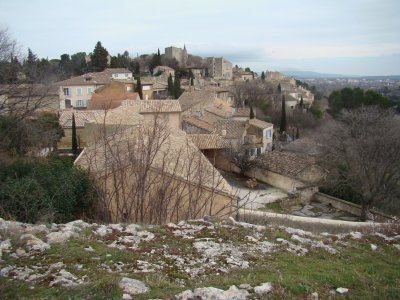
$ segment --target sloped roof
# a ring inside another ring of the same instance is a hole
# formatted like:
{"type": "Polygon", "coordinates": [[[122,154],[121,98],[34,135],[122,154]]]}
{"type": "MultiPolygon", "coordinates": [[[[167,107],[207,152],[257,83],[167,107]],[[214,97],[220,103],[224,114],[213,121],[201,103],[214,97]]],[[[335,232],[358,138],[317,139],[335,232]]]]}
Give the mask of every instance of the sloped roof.
{"type": "MultiPolygon", "coordinates": [[[[187,182],[224,193],[232,196],[233,192],[231,187],[228,183],[193,143],[187,137],[185,133],[179,130],[175,130],[167,133],[166,138],[154,154],[152,161],[151,168],[156,171],[160,171],[169,175],[183,182],[187,182]],[[196,172],[195,168],[200,168],[196,172]]],[[[141,126],[125,130],[108,138],[107,146],[114,150],[112,155],[105,147],[103,142],[101,145],[92,145],[84,149],[75,162],[75,164],[87,169],[98,178],[111,175],[106,173],[106,170],[117,170],[121,168],[134,167],[134,162],[140,157],[140,151],[144,149],[149,141],[149,137],[154,128],[146,126],[141,126]]]]}
{"type": "Polygon", "coordinates": [[[232,112],[225,109],[213,106],[210,107],[207,107],[205,110],[208,112],[213,114],[219,117],[226,119],[232,116],[232,112]]]}
{"type": "Polygon", "coordinates": [[[211,124],[203,120],[203,118],[195,117],[196,116],[192,116],[188,118],[186,118],[182,121],[185,122],[191,125],[202,129],[207,131],[211,133],[211,132],[215,130],[215,127],[211,124]]]}
{"type": "Polygon", "coordinates": [[[89,85],[103,85],[111,82],[112,79],[110,74],[105,72],[91,72],[93,73],[88,73],[83,75],[74,77],[66,80],[61,81],[56,83],[56,85],[61,86],[68,86],[89,85]]]}
{"type": "Polygon", "coordinates": [[[84,127],[85,123],[91,121],[94,117],[99,116],[104,114],[104,111],[100,110],[87,110],[83,111],[79,110],[61,110],[60,113],[59,117],[59,121],[60,125],[64,128],[71,128],[72,126],[72,116],[74,113],[76,127],[84,127]]]}
{"type": "Polygon", "coordinates": [[[216,134],[188,134],[188,138],[201,150],[206,149],[222,149],[227,148],[230,146],[229,142],[221,137],[220,135],[216,134]]]}
{"type": "Polygon", "coordinates": [[[180,104],[178,100],[139,100],[135,101],[129,100],[125,100],[121,102],[123,106],[130,105],[128,106],[133,106],[138,113],[161,113],[182,112],[180,104]]]}
{"type": "Polygon", "coordinates": [[[127,92],[125,84],[117,81],[114,81],[110,83],[97,89],[93,95],[92,94],[91,100],[88,106],[88,109],[112,109],[117,107],[121,105],[122,100],[140,100],[138,93],[131,92],[127,92]]]}
{"type": "Polygon", "coordinates": [[[110,125],[130,125],[134,126],[139,124],[144,121],[144,117],[136,112],[132,106],[121,106],[116,108],[105,111],[101,111],[101,113],[94,115],[92,119],[88,120],[89,123],[105,124],[110,125]]]}
{"type": "Polygon", "coordinates": [[[292,153],[276,151],[269,151],[271,152],[266,152],[261,155],[262,166],[268,170],[283,175],[290,177],[295,178],[304,170],[311,165],[316,164],[314,160],[310,158],[305,156],[292,153]]]}
{"type": "Polygon", "coordinates": [[[223,136],[223,138],[230,139],[238,139],[242,138],[244,134],[246,129],[247,123],[246,121],[242,121],[229,119],[227,120],[219,120],[214,124],[215,128],[214,133],[218,134],[223,136]],[[224,130],[226,131],[226,135],[224,137],[222,134],[223,129],[224,130]]]}
{"type": "Polygon", "coordinates": [[[274,124],[270,123],[257,119],[250,119],[249,122],[250,125],[258,128],[263,129],[271,127],[273,127],[273,125],[274,124]]]}
{"type": "Polygon", "coordinates": [[[212,102],[215,98],[216,97],[215,92],[202,90],[198,91],[197,90],[195,91],[187,91],[182,94],[179,98],[178,101],[180,102],[182,110],[183,111],[187,110],[193,106],[202,102],[208,102],[212,103],[212,102]]]}
{"type": "Polygon", "coordinates": [[[247,108],[236,108],[234,112],[233,117],[248,117],[249,119],[250,115],[250,108],[246,107],[247,108]]]}

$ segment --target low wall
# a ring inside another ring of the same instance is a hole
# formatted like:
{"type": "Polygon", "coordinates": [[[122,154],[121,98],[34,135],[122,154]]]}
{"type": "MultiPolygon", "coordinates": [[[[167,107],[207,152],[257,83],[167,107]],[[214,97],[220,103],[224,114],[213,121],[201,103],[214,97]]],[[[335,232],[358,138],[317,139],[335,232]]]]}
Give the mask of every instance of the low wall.
{"type": "Polygon", "coordinates": [[[326,232],[334,234],[343,232],[356,231],[375,231],[379,229],[379,227],[383,226],[383,223],[371,222],[353,222],[347,221],[326,219],[318,218],[304,217],[260,211],[244,209],[239,209],[237,220],[250,223],[264,225],[268,225],[292,227],[298,228],[316,233],[326,232]]]}
{"type": "MultiPolygon", "coordinates": [[[[341,199],[332,196],[319,192],[318,192],[314,194],[314,200],[324,204],[328,204],[337,209],[345,211],[357,216],[361,216],[361,206],[341,199]]],[[[371,214],[373,214],[375,220],[380,220],[385,221],[390,220],[393,218],[392,217],[379,212],[374,210],[370,210],[371,214]]]]}

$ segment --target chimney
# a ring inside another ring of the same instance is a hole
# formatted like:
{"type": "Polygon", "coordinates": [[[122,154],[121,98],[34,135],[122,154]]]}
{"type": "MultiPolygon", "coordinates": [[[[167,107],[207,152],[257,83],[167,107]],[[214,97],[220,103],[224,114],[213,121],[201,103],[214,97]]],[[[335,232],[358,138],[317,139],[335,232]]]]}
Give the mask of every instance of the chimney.
{"type": "Polygon", "coordinates": [[[222,136],[226,136],[226,132],[227,133],[225,129],[223,129],[222,132],[222,136]]]}

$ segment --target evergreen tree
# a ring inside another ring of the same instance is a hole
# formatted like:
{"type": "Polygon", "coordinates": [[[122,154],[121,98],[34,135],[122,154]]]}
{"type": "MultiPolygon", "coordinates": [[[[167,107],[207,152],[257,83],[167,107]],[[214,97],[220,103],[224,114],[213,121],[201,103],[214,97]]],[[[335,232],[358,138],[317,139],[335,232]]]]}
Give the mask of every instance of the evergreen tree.
{"type": "Polygon", "coordinates": [[[281,93],[281,86],[279,82],[278,87],[278,92],[281,93]]]}
{"type": "Polygon", "coordinates": [[[262,81],[265,81],[265,75],[264,71],[262,71],[261,76],[262,81]]]}
{"type": "Polygon", "coordinates": [[[174,85],[171,73],[168,78],[168,92],[169,96],[173,96],[174,94],[174,85]]]}
{"type": "Polygon", "coordinates": [[[302,109],[304,108],[304,104],[303,97],[301,94],[301,98],[299,106],[301,110],[302,109]]]}
{"type": "Polygon", "coordinates": [[[101,72],[102,71],[108,66],[108,51],[102,45],[100,41],[98,41],[91,56],[90,66],[93,71],[101,72]]]}
{"type": "Polygon", "coordinates": [[[72,72],[74,76],[78,76],[83,74],[87,72],[88,67],[86,61],[86,53],[84,52],[79,52],[72,55],[71,56],[72,72]]]}
{"type": "Polygon", "coordinates": [[[254,119],[255,117],[254,110],[253,112],[253,108],[254,107],[250,106],[250,119],[254,119]]]}
{"type": "Polygon", "coordinates": [[[281,116],[280,127],[280,133],[286,132],[287,125],[286,110],[285,98],[286,97],[282,96],[282,107],[281,112],[282,112],[281,116]]]}
{"type": "Polygon", "coordinates": [[[194,77],[191,77],[191,86],[195,87],[194,86],[194,77]]]}
{"type": "Polygon", "coordinates": [[[182,93],[180,85],[180,79],[178,75],[175,76],[174,85],[174,95],[175,99],[178,99],[182,93]]]}
{"type": "Polygon", "coordinates": [[[74,159],[77,157],[78,153],[78,146],[77,137],[76,126],[74,112],[72,115],[72,152],[74,159]]]}
{"type": "Polygon", "coordinates": [[[299,129],[297,126],[296,135],[296,139],[299,139],[299,129]]]}
{"type": "Polygon", "coordinates": [[[137,84],[136,88],[137,92],[138,93],[141,100],[143,100],[143,93],[142,89],[141,80],[139,76],[137,79],[137,84]]]}
{"type": "Polygon", "coordinates": [[[159,48],[158,47],[157,58],[157,62],[158,64],[156,65],[161,66],[162,65],[161,58],[161,56],[159,48]]]}
{"type": "Polygon", "coordinates": [[[37,69],[38,61],[37,57],[32,51],[29,47],[28,50],[28,56],[25,62],[24,67],[25,75],[26,75],[28,80],[31,81],[36,81],[37,77],[37,69]]]}

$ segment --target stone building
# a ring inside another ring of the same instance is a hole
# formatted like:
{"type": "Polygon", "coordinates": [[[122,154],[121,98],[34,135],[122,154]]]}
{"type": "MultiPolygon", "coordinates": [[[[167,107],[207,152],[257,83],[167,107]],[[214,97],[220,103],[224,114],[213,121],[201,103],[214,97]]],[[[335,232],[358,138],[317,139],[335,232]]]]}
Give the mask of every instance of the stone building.
{"type": "Polygon", "coordinates": [[[176,59],[180,66],[186,66],[187,64],[188,58],[188,54],[186,48],[185,44],[183,49],[176,47],[172,46],[168,47],[165,48],[165,58],[170,59],[176,59]]]}
{"type": "Polygon", "coordinates": [[[208,69],[208,76],[212,77],[215,79],[222,79],[231,80],[232,78],[232,63],[222,57],[217,58],[215,57],[209,57],[207,58],[206,58],[208,69]]]}

